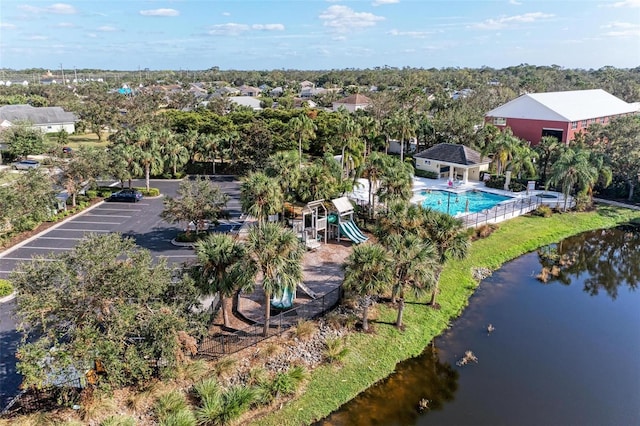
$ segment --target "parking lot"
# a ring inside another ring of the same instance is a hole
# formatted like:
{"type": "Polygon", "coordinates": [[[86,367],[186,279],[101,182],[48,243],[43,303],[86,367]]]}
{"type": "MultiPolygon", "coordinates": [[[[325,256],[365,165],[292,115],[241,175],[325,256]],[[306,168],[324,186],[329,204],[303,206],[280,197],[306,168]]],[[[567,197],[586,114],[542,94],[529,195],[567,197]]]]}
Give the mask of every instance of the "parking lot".
{"type": "MultiPolygon", "coordinates": [[[[28,262],[35,256],[51,259],[56,253],[72,250],[85,235],[93,233],[110,233],[117,232],[135,239],[138,245],[149,250],[155,259],[166,258],[169,264],[179,264],[193,260],[195,256],[191,248],[174,246],[171,241],[185,224],[169,224],[160,217],[163,207],[163,197],[145,198],[136,203],[114,202],[102,202],[76,216],[65,221],[34,237],[23,244],[0,254],[0,278],[7,278],[20,262],[28,262]]],[[[13,395],[17,394],[20,378],[15,369],[15,359],[13,355],[19,340],[15,320],[11,315],[16,301],[0,304],[0,411],[13,395]]],[[[240,203],[240,186],[238,181],[231,177],[215,177],[214,180],[230,198],[227,208],[229,215],[228,222],[232,224],[239,223],[241,214],[240,203]]],[[[151,186],[160,189],[161,195],[176,196],[180,181],[157,180],[152,182],[151,186]]],[[[133,186],[143,186],[145,182],[137,181],[133,186]]]]}

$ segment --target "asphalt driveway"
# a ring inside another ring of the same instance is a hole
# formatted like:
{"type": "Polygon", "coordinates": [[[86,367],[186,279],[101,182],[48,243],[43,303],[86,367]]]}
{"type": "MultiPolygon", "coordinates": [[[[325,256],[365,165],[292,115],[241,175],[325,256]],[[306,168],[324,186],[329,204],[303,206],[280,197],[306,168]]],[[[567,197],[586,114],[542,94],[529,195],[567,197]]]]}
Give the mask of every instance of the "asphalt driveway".
{"type": "MultiPolygon", "coordinates": [[[[20,262],[29,262],[35,255],[49,260],[53,254],[72,250],[85,235],[93,233],[110,233],[117,232],[135,239],[138,245],[150,250],[155,259],[166,258],[168,263],[177,265],[194,260],[195,256],[192,249],[172,245],[170,241],[180,231],[183,224],[169,224],[160,217],[163,206],[163,197],[144,198],[138,203],[104,202],[36,236],[21,246],[0,253],[0,278],[7,278],[20,262]]],[[[14,355],[20,336],[16,329],[16,321],[12,314],[15,307],[15,301],[0,304],[0,411],[18,391],[20,377],[15,370],[16,359],[14,355]]],[[[229,222],[234,223],[240,220],[240,183],[232,177],[217,176],[212,178],[231,197],[227,207],[230,215],[229,222]]],[[[163,195],[176,196],[180,181],[154,180],[150,185],[159,189],[163,195]]],[[[133,186],[143,186],[145,182],[137,181],[133,186]]]]}

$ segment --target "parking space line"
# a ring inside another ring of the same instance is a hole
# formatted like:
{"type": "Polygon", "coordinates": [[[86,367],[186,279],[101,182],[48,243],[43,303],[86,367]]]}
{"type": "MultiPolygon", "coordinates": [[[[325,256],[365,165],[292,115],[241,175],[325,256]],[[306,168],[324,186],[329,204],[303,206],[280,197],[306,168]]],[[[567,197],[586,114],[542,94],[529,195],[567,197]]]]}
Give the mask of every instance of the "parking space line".
{"type": "Polygon", "coordinates": [[[89,221],[85,221],[75,220],[69,223],[73,223],[92,224],[117,225],[119,225],[122,223],[120,222],[105,222],[89,221]]]}
{"type": "Polygon", "coordinates": [[[104,215],[88,213],[84,216],[99,217],[103,217],[120,218],[130,218],[133,216],[115,215],[104,215]]]}
{"type": "Polygon", "coordinates": [[[59,228],[55,230],[58,231],[77,232],[85,232],[94,233],[92,232],[101,233],[108,233],[112,231],[106,230],[84,229],[63,229],[59,228]]]}
{"type": "Polygon", "coordinates": [[[80,238],[62,237],[51,237],[41,236],[43,237],[38,237],[38,239],[44,239],[61,240],[81,240],[84,238],[80,238]]]}
{"type": "Polygon", "coordinates": [[[19,271],[8,271],[0,270],[0,274],[4,274],[19,273],[23,273],[25,272],[19,271]]]}
{"type": "Polygon", "coordinates": [[[28,258],[13,258],[3,257],[5,258],[0,258],[4,260],[24,261],[40,260],[44,261],[48,261],[52,262],[54,261],[58,261],[61,259],[57,259],[41,258],[33,259],[32,257],[28,258]]]}
{"type": "Polygon", "coordinates": [[[123,211],[123,210],[135,212],[139,212],[142,210],[138,209],[114,209],[104,208],[100,208],[96,210],[99,211],[123,211]]]}
{"type": "Polygon", "coordinates": [[[194,254],[187,254],[183,255],[161,255],[157,257],[160,258],[186,258],[184,257],[190,258],[194,258],[197,256],[194,254]]]}
{"type": "Polygon", "coordinates": [[[45,250],[54,250],[69,251],[75,249],[73,248],[68,248],[54,247],[50,247],[30,246],[24,246],[22,247],[26,249],[45,250]]]}

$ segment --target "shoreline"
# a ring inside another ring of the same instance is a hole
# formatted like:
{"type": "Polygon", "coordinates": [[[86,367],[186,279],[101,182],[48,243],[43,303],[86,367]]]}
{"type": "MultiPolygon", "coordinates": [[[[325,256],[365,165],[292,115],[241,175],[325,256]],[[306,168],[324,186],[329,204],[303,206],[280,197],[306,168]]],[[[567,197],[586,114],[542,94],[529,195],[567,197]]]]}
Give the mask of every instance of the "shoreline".
{"type": "Polygon", "coordinates": [[[261,425],[289,425],[310,424],[324,418],[363,391],[393,373],[398,362],[420,355],[434,337],[442,333],[463,311],[479,283],[472,278],[473,268],[487,268],[493,271],[510,261],[540,247],[589,230],[613,227],[640,217],[640,212],[631,209],[599,205],[596,211],[585,213],[557,213],[549,218],[524,216],[502,223],[499,229],[487,238],[475,241],[466,260],[448,262],[441,276],[439,301],[442,308],[437,312],[426,306],[426,299],[416,300],[408,298],[405,313],[405,330],[401,332],[393,326],[396,310],[384,305],[377,305],[378,315],[373,322],[374,334],[355,333],[349,336],[346,345],[350,350],[341,367],[321,366],[310,373],[309,381],[302,394],[279,409],[255,420],[252,424],[261,425]]]}

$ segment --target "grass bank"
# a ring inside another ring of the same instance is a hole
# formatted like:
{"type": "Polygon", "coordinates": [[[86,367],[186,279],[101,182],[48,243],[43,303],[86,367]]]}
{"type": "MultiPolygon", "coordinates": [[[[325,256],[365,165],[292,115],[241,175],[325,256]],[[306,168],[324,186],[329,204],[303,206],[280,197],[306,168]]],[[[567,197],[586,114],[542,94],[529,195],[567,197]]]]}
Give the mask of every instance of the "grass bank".
{"type": "Polygon", "coordinates": [[[374,334],[354,333],[348,337],[347,344],[349,352],[341,367],[323,366],[311,372],[306,392],[279,410],[258,420],[253,424],[278,426],[307,424],[324,417],[375,383],[391,374],[398,362],[419,355],[432,339],[439,334],[461,313],[478,284],[471,276],[472,268],[483,267],[495,270],[508,261],[539,247],[588,230],[612,227],[635,218],[640,218],[640,211],[604,206],[593,212],[556,214],[549,218],[531,217],[520,217],[501,224],[500,228],[488,238],[474,242],[469,256],[466,260],[448,263],[441,277],[441,293],[438,299],[442,310],[435,311],[426,306],[425,300],[407,302],[404,320],[406,328],[402,333],[393,326],[396,310],[383,306],[379,308],[377,320],[373,322],[374,334]]]}

